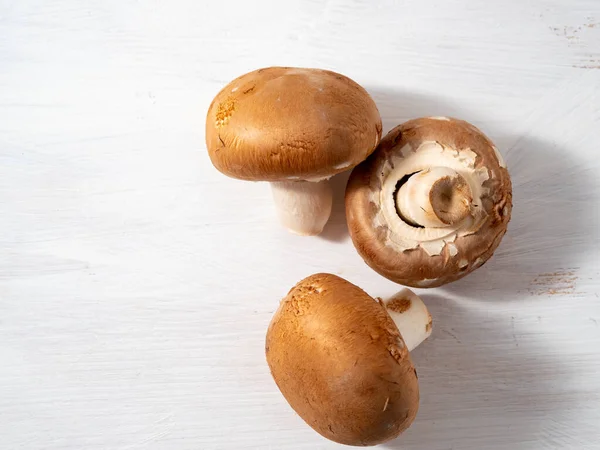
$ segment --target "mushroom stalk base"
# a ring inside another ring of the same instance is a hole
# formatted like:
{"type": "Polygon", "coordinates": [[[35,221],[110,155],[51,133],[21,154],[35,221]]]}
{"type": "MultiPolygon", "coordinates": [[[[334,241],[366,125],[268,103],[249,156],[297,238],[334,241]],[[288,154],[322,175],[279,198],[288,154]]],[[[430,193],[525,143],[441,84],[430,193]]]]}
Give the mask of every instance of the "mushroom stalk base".
{"type": "Polygon", "coordinates": [[[431,335],[432,329],[432,319],[430,314],[422,300],[414,293],[408,289],[404,289],[389,299],[383,301],[384,306],[398,328],[407,347],[410,352],[431,335]]]}
{"type": "Polygon", "coordinates": [[[301,181],[294,181],[272,182],[271,185],[274,201],[279,219],[283,226],[293,233],[308,236],[321,233],[330,216],[332,207],[332,190],[328,179],[319,182],[301,181]]]}

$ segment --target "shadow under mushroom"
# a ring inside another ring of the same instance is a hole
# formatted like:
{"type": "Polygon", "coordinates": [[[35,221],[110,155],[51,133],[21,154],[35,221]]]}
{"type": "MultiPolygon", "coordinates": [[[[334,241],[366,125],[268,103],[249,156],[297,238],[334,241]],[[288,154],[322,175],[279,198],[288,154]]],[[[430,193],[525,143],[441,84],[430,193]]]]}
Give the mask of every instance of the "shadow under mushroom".
{"type": "Polygon", "coordinates": [[[334,242],[344,242],[349,240],[349,236],[347,224],[344,199],[346,186],[351,173],[351,171],[346,171],[331,178],[330,183],[333,193],[333,203],[330,217],[322,232],[319,237],[326,240],[334,242]]]}
{"type": "Polygon", "coordinates": [[[549,343],[541,342],[535,335],[522,333],[523,325],[515,328],[515,318],[507,314],[491,315],[484,310],[464,309],[448,299],[432,294],[422,296],[434,318],[433,336],[411,354],[419,379],[421,401],[416,420],[408,430],[397,439],[384,444],[386,448],[408,450],[445,450],[453,448],[467,450],[516,448],[525,443],[550,439],[577,427],[577,409],[586,402],[585,393],[571,388],[581,382],[577,373],[561,353],[548,349],[549,343]]]}

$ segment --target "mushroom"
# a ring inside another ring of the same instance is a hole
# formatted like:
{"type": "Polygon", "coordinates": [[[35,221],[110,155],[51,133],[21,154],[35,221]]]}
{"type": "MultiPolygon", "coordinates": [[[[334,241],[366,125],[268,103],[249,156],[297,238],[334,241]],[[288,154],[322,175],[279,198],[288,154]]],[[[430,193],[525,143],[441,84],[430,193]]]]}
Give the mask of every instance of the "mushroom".
{"type": "Polygon", "coordinates": [[[327,180],[334,175],[352,168],[369,156],[380,141],[382,128],[380,115],[373,100],[362,87],[347,77],[331,71],[301,68],[271,67],[247,73],[232,81],[219,92],[210,105],[206,120],[206,144],[212,164],[225,175],[244,180],[270,182],[279,219],[288,230],[301,235],[315,235],[321,232],[331,213],[332,191],[327,180]]]}
{"type": "Polygon", "coordinates": [[[286,400],[305,422],[324,437],[342,444],[361,446],[375,445],[395,438],[411,425],[417,413],[419,401],[419,391],[416,371],[408,353],[430,335],[432,328],[431,316],[422,301],[407,288],[388,301],[376,300],[355,285],[335,275],[321,273],[310,276],[296,284],[282,301],[271,322],[266,335],[266,356],[273,378],[286,400]]]}
{"type": "Polygon", "coordinates": [[[508,171],[500,153],[491,141],[479,130],[465,121],[442,117],[429,117],[409,121],[391,130],[382,140],[378,148],[368,159],[353,170],[347,186],[345,204],[349,231],[356,249],[368,265],[383,276],[400,284],[416,287],[435,287],[460,279],[485,263],[499,245],[511,216],[512,202],[512,188],[508,171]]]}

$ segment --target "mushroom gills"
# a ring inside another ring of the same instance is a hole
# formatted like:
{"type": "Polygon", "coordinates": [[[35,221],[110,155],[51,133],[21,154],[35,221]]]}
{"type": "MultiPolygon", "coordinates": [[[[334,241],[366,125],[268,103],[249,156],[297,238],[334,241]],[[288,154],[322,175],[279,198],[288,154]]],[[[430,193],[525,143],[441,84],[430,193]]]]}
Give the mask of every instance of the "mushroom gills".
{"type": "Polygon", "coordinates": [[[405,288],[390,298],[382,301],[383,305],[400,332],[409,352],[416,348],[426,339],[431,335],[432,329],[432,318],[426,306],[419,296],[410,290],[405,288]]]}

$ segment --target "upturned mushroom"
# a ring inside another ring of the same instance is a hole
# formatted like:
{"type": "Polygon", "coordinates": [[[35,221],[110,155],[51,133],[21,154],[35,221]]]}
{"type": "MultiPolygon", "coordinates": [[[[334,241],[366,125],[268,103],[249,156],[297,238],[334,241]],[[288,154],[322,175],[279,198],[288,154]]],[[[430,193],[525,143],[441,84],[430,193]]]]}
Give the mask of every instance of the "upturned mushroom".
{"type": "Polygon", "coordinates": [[[382,129],[380,116],[374,101],[362,87],[350,79],[338,73],[317,69],[270,67],[245,74],[229,83],[219,92],[210,105],[206,120],[206,145],[213,165],[223,174],[237,179],[270,182],[279,219],[288,230],[301,235],[315,235],[321,232],[331,213],[332,193],[328,179],[338,173],[351,169],[370,155],[380,141],[382,129]]]}
{"type": "Polygon", "coordinates": [[[372,298],[358,287],[335,275],[322,273],[310,276],[297,284],[282,301],[271,322],[266,335],[266,356],[273,378],[286,400],[305,422],[323,436],[338,443],[359,446],[375,445],[395,438],[411,425],[417,413],[419,402],[419,390],[416,371],[408,353],[431,334],[432,319],[423,302],[407,288],[387,301],[372,298]]]}
{"type": "Polygon", "coordinates": [[[409,121],[391,130],[382,140],[376,151],[365,161],[354,169],[347,185],[345,202],[349,232],[357,250],[368,265],[383,276],[400,284],[416,287],[435,287],[460,279],[485,263],[492,255],[506,232],[512,209],[512,192],[511,181],[502,156],[492,142],[478,129],[465,121],[442,117],[429,117],[409,121]]]}

